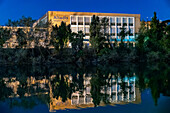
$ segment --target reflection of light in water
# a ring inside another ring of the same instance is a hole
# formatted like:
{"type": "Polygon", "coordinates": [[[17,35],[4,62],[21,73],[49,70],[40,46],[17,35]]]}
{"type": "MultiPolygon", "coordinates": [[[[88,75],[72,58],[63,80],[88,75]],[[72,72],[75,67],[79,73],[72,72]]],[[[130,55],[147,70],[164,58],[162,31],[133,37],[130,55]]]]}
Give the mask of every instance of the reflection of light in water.
{"type": "MultiPolygon", "coordinates": [[[[120,75],[116,81],[114,75],[110,81],[106,80],[107,81],[109,82],[111,86],[107,86],[105,92],[105,86],[101,87],[101,93],[104,94],[105,94],[105,93],[109,95],[109,99],[108,99],[111,103],[115,103],[123,101],[124,102],[132,102],[136,100],[135,87],[135,82],[136,78],[135,76],[131,77],[127,77],[126,75],[123,79],[120,78],[120,75]],[[122,81],[127,85],[125,91],[127,92],[127,96],[124,96],[124,94],[122,90],[122,88],[120,84],[122,83],[122,81]],[[130,90],[129,88],[130,86],[130,90]]],[[[71,105],[88,104],[92,103],[93,101],[93,100],[90,93],[91,88],[90,83],[91,77],[84,77],[84,87],[83,94],[82,94],[78,91],[76,91],[76,92],[72,94],[71,99],[71,105]]]]}
{"type": "MultiPolygon", "coordinates": [[[[106,79],[107,83],[109,83],[109,86],[105,85],[106,86],[101,86],[100,91],[101,94],[106,94],[109,96],[105,99],[108,100],[110,104],[120,104],[123,102],[135,102],[136,100],[136,95],[135,82],[136,78],[135,76],[131,77],[124,76],[126,77],[122,78],[121,79],[120,74],[117,79],[115,76],[110,74],[109,78],[112,78],[110,79],[106,79]],[[126,97],[124,94],[121,85],[123,81],[126,85],[125,90],[127,92],[126,97]]],[[[66,102],[62,102],[62,98],[60,96],[57,101],[57,99],[50,96],[50,105],[49,107],[50,111],[62,109],[74,109],[88,107],[94,107],[93,102],[92,96],[90,92],[91,92],[91,81],[92,77],[90,76],[86,76],[84,73],[83,78],[83,82],[84,88],[78,91],[73,92],[71,95],[71,99],[67,99],[67,101],[66,102]]],[[[27,82],[27,86],[32,86],[34,90],[35,93],[33,94],[27,94],[28,92],[27,93],[26,91],[24,96],[30,96],[40,94],[38,91],[38,89],[42,89],[45,91],[40,93],[42,94],[49,94],[48,91],[49,90],[50,91],[50,95],[52,94],[52,88],[50,84],[49,79],[44,78],[40,80],[36,80],[36,78],[34,77],[28,77],[26,81],[27,82]],[[48,84],[49,88],[47,86],[48,84]]],[[[15,92],[13,93],[17,94],[17,90],[16,90],[20,84],[20,83],[16,78],[14,81],[12,77],[11,80],[13,80],[11,83],[9,78],[4,78],[5,81],[8,87],[10,87],[14,90],[15,88],[15,92]],[[14,84],[11,86],[11,84],[12,82],[13,83],[14,84]],[[15,86],[16,87],[12,87],[13,86],[15,86]],[[14,85],[15,82],[16,84],[14,85]]],[[[73,77],[70,75],[65,75],[64,78],[68,83],[73,83],[73,77]],[[69,78],[67,79],[65,79],[65,77],[69,78]]],[[[50,78],[51,80],[57,77],[55,76],[57,75],[52,75],[50,78]]],[[[79,78],[79,76],[77,73],[77,78],[79,78]]],[[[61,80],[61,75],[59,77],[61,80]]],[[[104,106],[104,104],[101,105],[104,106]]]]}

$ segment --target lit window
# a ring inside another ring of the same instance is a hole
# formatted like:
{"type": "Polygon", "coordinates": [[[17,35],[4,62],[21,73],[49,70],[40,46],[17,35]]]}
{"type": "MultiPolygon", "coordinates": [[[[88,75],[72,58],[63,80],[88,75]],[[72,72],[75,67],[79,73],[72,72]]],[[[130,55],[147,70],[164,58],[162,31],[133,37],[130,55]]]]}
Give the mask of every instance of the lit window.
{"type": "Polygon", "coordinates": [[[109,28],[106,28],[106,34],[109,34],[109,28]]]}
{"type": "Polygon", "coordinates": [[[101,21],[103,17],[99,17],[100,22],[101,21]]]}
{"type": "Polygon", "coordinates": [[[71,25],[76,25],[76,18],[77,17],[73,16],[71,18],[71,25]]]}
{"type": "Polygon", "coordinates": [[[85,27],[85,34],[88,35],[89,35],[90,31],[89,27],[85,27]]]}
{"type": "Polygon", "coordinates": [[[75,32],[76,34],[77,30],[76,27],[71,27],[72,32],[75,32]]]}
{"type": "Polygon", "coordinates": [[[82,31],[83,33],[83,27],[78,27],[78,31],[82,31]]]}
{"type": "Polygon", "coordinates": [[[83,17],[78,17],[78,25],[83,25],[83,17]]]}
{"type": "Polygon", "coordinates": [[[115,18],[113,17],[109,19],[111,20],[110,21],[111,25],[115,26],[115,18]]]}
{"type": "Polygon", "coordinates": [[[121,29],[119,28],[117,28],[117,36],[119,36],[119,34],[121,31],[121,29]]]}
{"type": "Polygon", "coordinates": [[[129,18],[129,26],[133,26],[133,18],[129,18]]]}
{"type": "Polygon", "coordinates": [[[127,26],[127,18],[123,18],[123,26],[127,26]]]}
{"type": "Polygon", "coordinates": [[[133,36],[133,32],[134,34],[133,28],[130,28],[130,36],[133,36]]]}
{"type": "Polygon", "coordinates": [[[111,28],[111,35],[114,36],[115,36],[115,28],[111,28]]]}
{"type": "Polygon", "coordinates": [[[83,18],[85,19],[85,25],[90,25],[90,18],[88,17],[83,18]]]}
{"type": "Polygon", "coordinates": [[[117,26],[121,26],[121,18],[117,18],[117,26]]]}

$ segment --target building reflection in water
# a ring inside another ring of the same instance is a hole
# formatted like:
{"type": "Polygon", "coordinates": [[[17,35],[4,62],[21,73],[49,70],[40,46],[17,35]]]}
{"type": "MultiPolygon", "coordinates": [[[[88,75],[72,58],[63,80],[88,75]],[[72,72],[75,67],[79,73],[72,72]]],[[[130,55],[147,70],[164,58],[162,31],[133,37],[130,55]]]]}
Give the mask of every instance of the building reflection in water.
{"type": "MultiPolygon", "coordinates": [[[[53,86],[57,85],[60,83],[56,81],[54,85],[52,82],[57,76],[59,80],[61,80],[63,76],[64,82],[68,83],[67,84],[69,88],[75,81],[74,82],[75,77],[68,75],[60,76],[62,75],[53,75],[47,78],[45,76],[40,79],[38,79],[34,77],[28,77],[25,81],[20,80],[19,82],[16,77],[8,78],[3,78],[4,81],[6,85],[6,87],[11,88],[14,92],[8,97],[12,98],[21,97],[22,94],[24,98],[25,97],[29,97],[35,95],[49,95],[50,99],[49,103],[45,103],[49,105],[49,111],[51,112],[56,110],[71,109],[77,109],[91,107],[95,107],[94,102],[92,97],[96,95],[92,95],[92,76],[84,74],[83,77],[82,86],[84,87],[78,88],[80,86],[76,85],[75,85],[73,89],[74,89],[71,93],[70,97],[68,96],[66,100],[67,101],[63,101],[61,95],[56,98],[54,94],[54,90],[53,86]],[[19,91],[21,88],[25,90],[23,92],[19,91]]],[[[141,95],[139,89],[140,88],[135,87],[136,77],[134,73],[132,76],[124,76],[122,77],[119,72],[117,75],[115,75],[109,74],[108,78],[103,80],[106,84],[100,86],[100,90],[99,92],[101,96],[101,98],[99,106],[104,106],[108,104],[111,105],[120,104],[124,104],[133,103],[137,104],[141,102],[141,95]]],[[[80,75],[78,73],[75,79],[79,80],[80,75]]]]}

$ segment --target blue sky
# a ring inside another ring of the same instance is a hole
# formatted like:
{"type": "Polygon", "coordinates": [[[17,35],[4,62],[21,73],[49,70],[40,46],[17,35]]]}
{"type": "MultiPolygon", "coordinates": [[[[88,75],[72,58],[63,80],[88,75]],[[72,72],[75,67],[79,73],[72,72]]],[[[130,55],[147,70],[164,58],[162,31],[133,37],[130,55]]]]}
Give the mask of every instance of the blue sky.
{"type": "Polygon", "coordinates": [[[153,12],[156,11],[159,19],[162,20],[170,19],[170,0],[0,0],[0,25],[5,25],[9,18],[10,19],[16,20],[22,16],[30,16],[34,19],[37,19],[44,15],[47,11],[67,11],[88,12],[94,12],[113,13],[124,13],[137,14],[141,14],[141,21],[142,19],[146,20],[147,17],[151,18],[153,16],[153,12]]]}

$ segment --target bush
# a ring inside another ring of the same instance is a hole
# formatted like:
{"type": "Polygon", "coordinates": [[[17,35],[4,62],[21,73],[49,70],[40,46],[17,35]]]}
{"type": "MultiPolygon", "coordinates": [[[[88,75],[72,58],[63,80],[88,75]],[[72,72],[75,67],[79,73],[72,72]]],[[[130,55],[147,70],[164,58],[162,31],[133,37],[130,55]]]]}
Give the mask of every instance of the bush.
{"type": "Polygon", "coordinates": [[[160,59],[160,52],[158,51],[156,52],[152,51],[148,53],[147,56],[147,61],[159,61],[160,59]]]}

